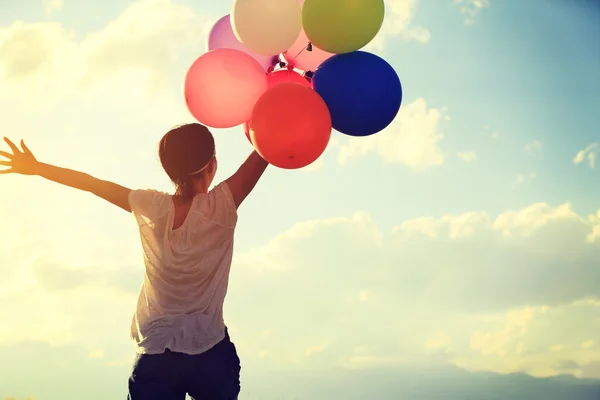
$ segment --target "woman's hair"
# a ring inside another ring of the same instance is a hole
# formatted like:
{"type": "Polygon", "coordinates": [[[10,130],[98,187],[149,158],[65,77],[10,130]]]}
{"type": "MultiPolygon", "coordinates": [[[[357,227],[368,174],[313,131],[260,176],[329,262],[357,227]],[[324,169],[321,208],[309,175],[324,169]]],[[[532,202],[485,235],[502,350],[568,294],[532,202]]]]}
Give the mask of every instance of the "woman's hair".
{"type": "Polygon", "coordinates": [[[210,131],[203,125],[196,123],[191,123],[176,127],[165,134],[159,144],[159,156],[162,166],[169,177],[176,186],[178,194],[186,198],[190,198],[194,196],[194,191],[192,182],[199,177],[208,167],[215,155],[215,144],[214,139],[210,131]]]}

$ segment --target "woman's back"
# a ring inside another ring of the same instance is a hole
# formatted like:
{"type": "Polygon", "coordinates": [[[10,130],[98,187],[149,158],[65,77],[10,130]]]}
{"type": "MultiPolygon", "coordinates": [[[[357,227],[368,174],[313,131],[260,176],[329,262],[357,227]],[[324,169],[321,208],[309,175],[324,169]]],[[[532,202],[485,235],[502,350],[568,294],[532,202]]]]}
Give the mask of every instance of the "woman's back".
{"type": "Polygon", "coordinates": [[[223,304],[227,290],[229,273],[233,251],[234,230],[237,220],[236,207],[229,186],[225,182],[218,185],[207,194],[199,194],[194,197],[187,213],[178,216],[181,221],[175,221],[177,208],[171,195],[153,190],[133,190],[129,198],[131,208],[138,222],[144,255],[145,273],[136,311],[131,326],[131,336],[138,346],[140,352],[151,354],[161,353],[167,348],[172,351],[190,354],[200,354],[224,338],[223,304]]]}

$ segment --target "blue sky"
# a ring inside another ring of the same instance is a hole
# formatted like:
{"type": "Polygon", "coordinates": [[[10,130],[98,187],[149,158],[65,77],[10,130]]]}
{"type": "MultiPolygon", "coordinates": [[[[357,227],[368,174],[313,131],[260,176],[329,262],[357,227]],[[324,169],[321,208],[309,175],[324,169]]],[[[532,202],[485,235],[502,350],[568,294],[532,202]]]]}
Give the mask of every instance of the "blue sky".
{"type": "MultiPolygon", "coordinates": [[[[600,217],[598,175],[593,144],[600,142],[597,110],[600,99],[599,7],[591,1],[540,0],[524,2],[469,0],[389,0],[383,30],[367,48],[393,64],[405,89],[401,112],[390,128],[370,138],[349,139],[336,132],[326,154],[308,169],[295,171],[270,169],[240,211],[235,258],[225,315],[242,358],[246,398],[327,398],[327,381],[356,375],[347,391],[370,391],[369,377],[409,376],[405,368],[421,368],[433,375],[458,374],[465,387],[476,387],[481,370],[494,374],[523,373],[525,380],[567,374],[577,378],[600,379],[600,217]],[[269,393],[260,382],[280,376],[280,388],[269,393]],[[312,394],[299,389],[314,383],[312,394]]],[[[191,62],[202,53],[211,24],[229,11],[230,3],[171,0],[107,1],[103,3],[25,1],[0,4],[0,130],[14,140],[23,137],[40,160],[82,170],[136,188],[172,189],[157,161],[156,144],[170,126],[191,120],[182,98],[183,77],[191,62]]],[[[81,395],[84,385],[100,385],[97,400],[122,396],[133,353],[126,335],[141,277],[139,244],[132,217],[97,199],[31,177],[1,176],[0,217],[6,230],[0,234],[0,319],[9,322],[0,328],[0,353],[10,366],[11,381],[0,383],[0,395],[50,400],[81,395]],[[74,373],[81,384],[65,388],[74,373]]],[[[219,159],[218,181],[235,171],[251,149],[240,128],[214,131],[219,159]]],[[[394,398],[401,389],[390,384],[381,398],[394,398]]],[[[494,375],[506,388],[520,377],[494,375]]],[[[429,380],[415,377],[417,395],[429,380]]],[[[462,388],[456,396],[479,396],[462,388]]],[[[529,382],[526,390],[544,390],[529,382]]]]}

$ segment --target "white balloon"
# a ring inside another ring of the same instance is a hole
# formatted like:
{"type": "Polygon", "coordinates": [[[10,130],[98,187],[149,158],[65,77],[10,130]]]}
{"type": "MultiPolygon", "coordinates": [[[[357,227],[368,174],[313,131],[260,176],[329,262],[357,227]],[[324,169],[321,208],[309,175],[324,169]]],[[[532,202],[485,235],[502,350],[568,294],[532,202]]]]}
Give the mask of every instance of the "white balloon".
{"type": "Polygon", "coordinates": [[[301,31],[302,25],[302,16],[301,7],[297,0],[234,0],[231,13],[231,21],[234,32],[239,41],[247,48],[256,53],[267,56],[284,52],[295,43],[301,31]]]}

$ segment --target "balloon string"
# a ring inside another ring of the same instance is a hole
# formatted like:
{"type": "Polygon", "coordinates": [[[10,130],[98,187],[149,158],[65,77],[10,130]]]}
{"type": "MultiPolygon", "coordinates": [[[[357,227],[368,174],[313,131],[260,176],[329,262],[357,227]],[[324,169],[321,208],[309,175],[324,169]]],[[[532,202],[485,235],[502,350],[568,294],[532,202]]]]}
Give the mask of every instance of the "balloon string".
{"type": "Polygon", "coordinates": [[[310,42],[294,56],[291,61],[293,61],[299,56],[306,50],[307,51],[312,51],[312,43],[310,42]]]}

